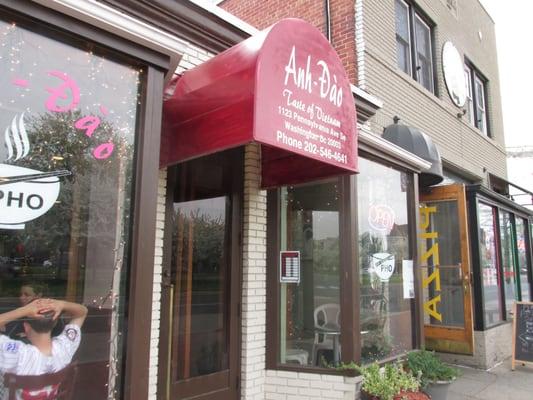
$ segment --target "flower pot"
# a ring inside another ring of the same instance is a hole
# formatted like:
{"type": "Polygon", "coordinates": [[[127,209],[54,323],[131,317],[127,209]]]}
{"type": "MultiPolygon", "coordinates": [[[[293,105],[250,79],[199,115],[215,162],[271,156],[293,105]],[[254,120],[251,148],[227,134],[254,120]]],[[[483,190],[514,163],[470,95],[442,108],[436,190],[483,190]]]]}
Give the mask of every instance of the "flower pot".
{"type": "MultiPolygon", "coordinates": [[[[401,392],[401,393],[395,396],[393,400],[430,400],[430,397],[426,394],[422,392],[401,392]]],[[[361,392],[362,396],[361,395],[362,400],[380,400],[380,398],[370,395],[363,391],[361,392]]]]}
{"type": "Polygon", "coordinates": [[[453,381],[434,381],[426,387],[424,391],[430,396],[432,400],[446,400],[449,387],[453,381]]]}
{"type": "Polygon", "coordinates": [[[430,398],[426,393],[420,392],[401,392],[401,393],[395,396],[393,400],[430,400],[430,398]]]}

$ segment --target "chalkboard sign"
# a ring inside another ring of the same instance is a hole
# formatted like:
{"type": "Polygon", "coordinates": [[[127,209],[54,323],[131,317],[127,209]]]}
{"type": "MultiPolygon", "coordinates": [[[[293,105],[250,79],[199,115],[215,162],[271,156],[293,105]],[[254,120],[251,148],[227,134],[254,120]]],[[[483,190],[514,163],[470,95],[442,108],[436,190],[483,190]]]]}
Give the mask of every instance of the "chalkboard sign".
{"type": "Polygon", "coordinates": [[[533,303],[529,302],[516,302],[514,306],[513,337],[513,347],[512,370],[514,370],[516,360],[517,361],[523,363],[529,363],[533,364],[533,303]]]}

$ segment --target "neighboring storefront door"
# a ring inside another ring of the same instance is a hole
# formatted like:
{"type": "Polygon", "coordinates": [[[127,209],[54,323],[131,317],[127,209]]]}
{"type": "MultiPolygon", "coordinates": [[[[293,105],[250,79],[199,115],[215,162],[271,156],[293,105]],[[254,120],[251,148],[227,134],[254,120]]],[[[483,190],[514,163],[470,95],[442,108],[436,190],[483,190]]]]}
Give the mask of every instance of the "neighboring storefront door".
{"type": "Polygon", "coordinates": [[[168,258],[164,280],[162,334],[161,360],[166,360],[166,367],[161,378],[166,380],[166,397],[172,399],[238,399],[239,342],[240,260],[239,240],[240,228],[242,169],[242,150],[233,150],[181,164],[170,173],[169,184],[173,191],[172,205],[167,205],[167,247],[165,251],[168,258]]]}
{"type": "Polygon", "coordinates": [[[420,220],[419,233],[420,253],[419,257],[423,275],[424,327],[426,347],[434,350],[464,354],[473,354],[473,343],[472,294],[469,253],[465,190],[462,184],[431,188],[430,193],[420,193],[420,220]]]}

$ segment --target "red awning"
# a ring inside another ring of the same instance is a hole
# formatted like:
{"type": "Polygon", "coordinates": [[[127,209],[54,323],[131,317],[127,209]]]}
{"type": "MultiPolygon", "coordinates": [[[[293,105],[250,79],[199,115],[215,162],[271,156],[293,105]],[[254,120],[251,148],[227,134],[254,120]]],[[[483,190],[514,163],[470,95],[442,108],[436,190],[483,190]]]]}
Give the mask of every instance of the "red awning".
{"type": "Polygon", "coordinates": [[[316,28],[304,21],[296,19],[285,19],[183,74],[175,83],[175,90],[164,102],[161,162],[161,167],[253,142],[262,144],[262,186],[267,187],[296,183],[357,171],[357,138],[355,105],[347,77],[341,62],[332,46],[316,28]]]}

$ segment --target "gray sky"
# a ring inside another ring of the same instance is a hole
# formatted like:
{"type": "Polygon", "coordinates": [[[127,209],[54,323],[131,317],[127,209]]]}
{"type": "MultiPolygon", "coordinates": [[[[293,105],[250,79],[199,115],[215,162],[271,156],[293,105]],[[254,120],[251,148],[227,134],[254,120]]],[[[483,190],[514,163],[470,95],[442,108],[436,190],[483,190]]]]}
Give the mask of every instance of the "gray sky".
{"type": "Polygon", "coordinates": [[[480,0],[495,22],[496,26],[497,47],[505,134],[507,147],[528,145],[533,146],[533,126],[529,120],[533,115],[533,74],[531,73],[533,65],[533,53],[531,43],[533,36],[533,0],[480,0]]]}

